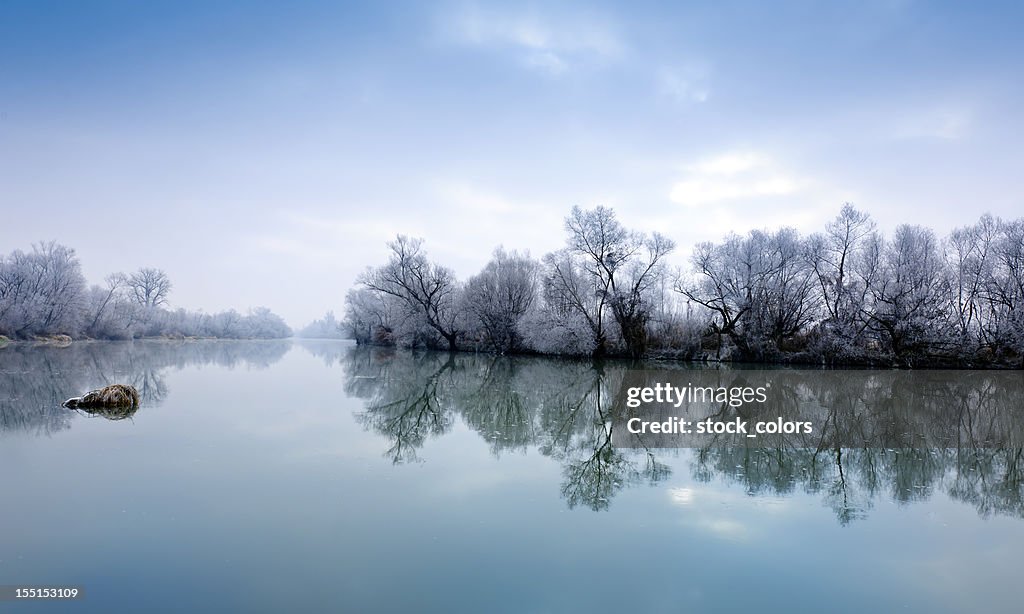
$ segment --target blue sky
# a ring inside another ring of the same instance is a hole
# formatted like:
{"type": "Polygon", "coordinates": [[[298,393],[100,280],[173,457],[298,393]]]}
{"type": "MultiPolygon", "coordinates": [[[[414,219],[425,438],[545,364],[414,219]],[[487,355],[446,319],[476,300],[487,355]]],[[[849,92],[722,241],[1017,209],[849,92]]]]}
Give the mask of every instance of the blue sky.
{"type": "Polygon", "coordinates": [[[562,219],[572,206],[613,205],[628,227],[665,232],[680,244],[674,262],[684,265],[693,243],[755,228],[791,225],[804,232],[816,231],[848,201],[871,213],[885,230],[905,222],[928,224],[942,234],[987,212],[1008,217],[1020,216],[1024,160],[1016,135],[1023,134],[1021,8],[1012,4],[888,2],[814,3],[500,3],[12,2],[0,2],[0,252],[52,238],[77,248],[91,282],[117,270],[162,266],[175,282],[173,305],[210,310],[267,305],[298,326],[332,308],[340,312],[344,294],[363,267],[384,261],[384,242],[399,232],[425,237],[430,253],[465,278],[480,269],[498,243],[542,255],[563,243],[562,219]]]}

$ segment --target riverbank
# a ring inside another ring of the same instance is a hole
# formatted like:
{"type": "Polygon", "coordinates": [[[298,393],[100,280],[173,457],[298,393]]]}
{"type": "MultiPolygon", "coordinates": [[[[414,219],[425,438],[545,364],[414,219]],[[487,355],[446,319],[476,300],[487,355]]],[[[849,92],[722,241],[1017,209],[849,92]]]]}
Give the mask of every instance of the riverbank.
{"type": "MultiPolygon", "coordinates": [[[[745,357],[733,351],[721,352],[714,348],[660,349],[650,350],[638,359],[631,357],[628,353],[611,351],[600,357],[582,354],[564,353],[544,353],[532,350],[508,351],[501,355],[516,356],[534,356],[597,360],[645,360],[702,365],[715,364],[741,366],[787,366],[811,368],[898,369],[1014,370],[1024,369],[1024,357],[1016,356],[999,357],[991,353],[962,353],[954,355],[922,355],[898,358],[893,356],[864,354],[858,355],[829,356],[805,351],[779,354],[757,358],[745,357]]],[[[477,354],[499,354],[478,348],[461,347],[454,352],[477,354]]],[[[392,344],[376,344],[356,341],[358,346],[401,349],[392,344]]],[[[408,348],[417,350],[446,353],[450,351],[442,348],[408,348]]]]}

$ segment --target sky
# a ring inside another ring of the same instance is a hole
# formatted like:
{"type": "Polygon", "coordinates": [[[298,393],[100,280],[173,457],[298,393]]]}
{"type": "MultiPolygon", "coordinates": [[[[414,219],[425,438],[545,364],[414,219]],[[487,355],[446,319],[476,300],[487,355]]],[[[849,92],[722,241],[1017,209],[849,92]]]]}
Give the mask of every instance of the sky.
{"type": "Polygon", "coordinates": [[[90,283],[116,271],[161,267],[172,278],[171,306],[212,311],[268,306],[296,327],[342,306],[360,271],[387,260],[387,242],[400,233],[424,238],[429,255],[464,279],[480,270],[498,244],[540,256],[564,245],[563,219],[572,207],[611,206],[629,229],[663,232],[679,244],[671,262],[684,267],[695,243],[757,228],[793,227],[804,233],[819,231],[846,201],[871,214],[885,232],[904,222],[927,225],[942,235],[985,214],[1020,217],[1024,187],[1023,5],[861,0],[857,2],[558,3],[414,2],[72,2],[0,0],[0,254],[52,239],[76,249],[90,283]]]}

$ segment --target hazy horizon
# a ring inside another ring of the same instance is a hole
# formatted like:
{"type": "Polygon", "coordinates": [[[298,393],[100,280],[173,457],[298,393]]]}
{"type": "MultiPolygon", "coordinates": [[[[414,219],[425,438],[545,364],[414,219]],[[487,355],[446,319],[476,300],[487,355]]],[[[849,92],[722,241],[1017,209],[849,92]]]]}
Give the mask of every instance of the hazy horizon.
{"type": "Polygon", "coordinates": [[[754,228],[792,226],[804,233],[820,230],[847,200],[873,216],[886,233],[902,223],[925,224],[941,236],[986,214],[1019,217],[1022,157],[1014,136],[1022,130],[1019,6],[985,10],[893,1],[821,6],[736,4],[678,8],[651,3],[507,7],[488,3],[404,3],[381,6],[207,2],[125,7],[113,3],[63,4],[60,10],[30,2],[5,2],[0,20],[0,211],[0,253],[29,248],[34,241],[55,240],[76,249],[90,284],[115,271],[162,267],[174,283],[170,306],[212,311],[267,306],[298,328],[330,309],[340,314],[345,293],[365,267],[386,260],[386,242],[399,233],[425,238],[429,255],[464,279],[480,270],[498,244],[540,256],[564,244],[563,220],[573,205],[614,207],[626,227],[665,233],[680,245],[669,262],[684,265],[695,243],[754,228]]]}

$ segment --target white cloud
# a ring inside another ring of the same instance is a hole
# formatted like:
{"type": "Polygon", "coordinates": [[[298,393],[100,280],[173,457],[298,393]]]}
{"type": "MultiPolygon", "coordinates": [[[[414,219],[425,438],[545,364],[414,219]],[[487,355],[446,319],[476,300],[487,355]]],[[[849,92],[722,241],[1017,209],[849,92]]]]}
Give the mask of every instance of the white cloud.
{"type": "Polygon", "coordinates": [[[463,181],[438,180],[435,184],[435,188],[439,202],[445,202],[460,208],[466,213],[471,213],[477,216],[490,216],[516,213],[531,209],[540,209],[535,205],[523,202],[515,201],[495,191],[463,181]]]}
{"type": "Polygon", "coordinates": [[[552,76],[560,75],[573,66],[596,60],[605,60],[619,56],[625,47],[608,23],[575,15],[541,15],[535,12],[514,12],[504,9],[467,5],[452,13],[442,16],[442,36],[449,41],[459,44],[491,48],[510,52],[525,66],[552,76]]]}
{"type": "Polygon", "coordinates": [[[973,122],[973,115],[969,110],[954,108],[937,108],[929,110],[917,111],[909,113],[897,120],[894,134],[897,138],[906,139],[914,139],[921,138],[947,140],[958,140],[967,136],[973,122]]]}
{"type": "Polygon", "coordinates": [[[525,61],[528,66],[535,68],[547,73],[552,76],[557,76],[565,72],[568,68],[567,62],[553,52],[547,51],[541,51],[536,53],[528,55],[525,61]]]}
{"type": "Polygon", "coordinates": [[[718,519],[707,519],[699,525],[711,533],[721,538],[733,540],[740,540],[746,538],[748,533],[748,527],[740,522],[728,519],[716,518],[718,519]]]}
{"type": "MultiPolygon", "coordinates": [[[[443,245],[445,252],[464,262],[472,262],[474,266],[466,270],[466,274],[474,274],[485,261],[494,247],[504,243],[508,248],[549,249],[562,241],[562,220],[566,210],[561,203],[545,198],[536,198],[517,194],[513,195],[493,187],[459,179],[440,179],[434,181],[429,193],[432,200],[438,203],[435,212],[444,211],[444,221],[434,223],[451,225],[450,220],[459,220],[460,240],[443,245]]],[[[432,234],[438,234],[441,229],[435,229],[432,234]]]]}
{"type": "Polygon", "coordinates": [[[692,504],[694,500],[694,493],[693,489],[682,487],[669,489],[670,500],[675,504],[685,506],[692,504]]]}
{"type": "Polygon", "coordinates": [[[717,241],[728,232],[743,234],[751,230],[791,227],[804,234],[819,231],[827,221],[836,215],[843,202],[852,202],[860,207],[862,196],[848,186],[836,184],[837,178],[819,171],[809,174],[808,168],[762,150],[738,149],[704,157],[699,157],[678,165],[675,177],[669,176],[668,184],[662,184],[670,201],[676,205],[666,210],[658,223],[661,227],[677,229],[670,235],[683,246],[709,240],[717,241]]]}
{"type": "Polygon", "coordinates": [[[803,189],[806,181],[781,168],[764,155],[747,152],[732,152],[699,161],[685,167],[686,176],[671,187],[670,197],[672,201],[688,207],[693,207],[734,200],[791,195],[803,189]]]}
{"type": "MultiPolygon", "coordinates": [[[[253,249],[276,258],[285,258],[290,262],[319,269],[334,269],[349,264],[351,257],[350,246],[372,237],[382,243],[395,235],[394,226],[383,219],[378,220],[363,218],[355,219],[351,216],[334,216],[287,210],[277,212],[275,230],[254,235],[250,240],[250,245],[253,249]]],[[[360,263],[360,267],[370,263],[360,263]]]]}
{"type": "Polygon", "coordinates": [[[690,66],[683,68],[662,68],[657,75],[658,86],[662,93],[678,103],[702,103],[707,101],[710,95],[710,90],[707,84],[707,69],[699,66],[690,66]]]}
{"type": "Polygon", "coordinates": [[[730,175],[750,170],[766,163],[764,156],[750,152],[733,152],[702,160],[687,167],[689,171],[698,173],[719,175],[723,174],[730,175]]]}
{"type": "Polygon", "coordinates": [[[677,182],[673,187],[670,196],[673,201],[688,206],[696,206],[723,201],[766,196],[778,196],[792,194],[799,189],[796,181],[787,177],[779,176],[756,181],[740,181],[709,179],[697,179],[677,182]]]}

